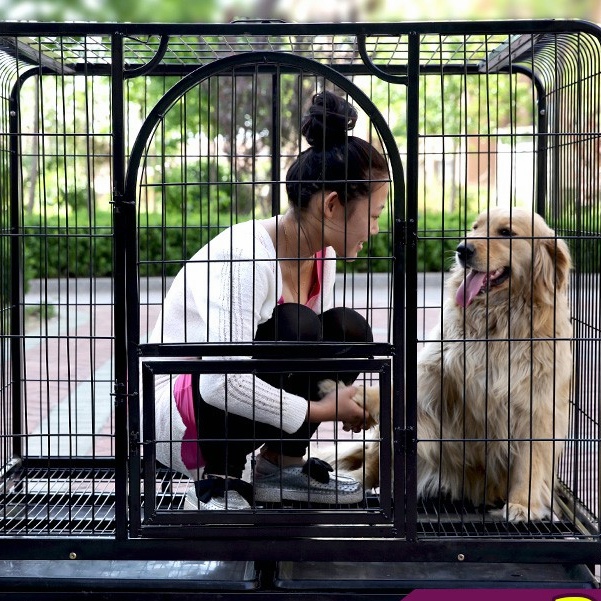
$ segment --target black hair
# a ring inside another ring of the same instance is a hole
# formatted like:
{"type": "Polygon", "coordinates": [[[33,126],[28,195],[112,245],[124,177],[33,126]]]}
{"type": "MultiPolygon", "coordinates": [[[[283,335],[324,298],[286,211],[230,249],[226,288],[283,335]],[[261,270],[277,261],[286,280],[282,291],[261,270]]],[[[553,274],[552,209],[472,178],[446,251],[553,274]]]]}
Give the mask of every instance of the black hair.
{"type": "Polygon", "coordinates": [[[324,91],[314,95],[311,106],[301,122],[301,132],[311,147],[302,152],[288,170],[286,178],[286,188],[289,201],[297,212],[304,210],[315,193],[322,191],[336,191],[342,204],[349,205],[356,199],[368,196],[373,185],[380,185],[383,177],[388,179],[388,165],[386,160],[372,144],[348,133],[355,125],[358,115],[357,110],[344,99],[329,91],[324,91]]]}

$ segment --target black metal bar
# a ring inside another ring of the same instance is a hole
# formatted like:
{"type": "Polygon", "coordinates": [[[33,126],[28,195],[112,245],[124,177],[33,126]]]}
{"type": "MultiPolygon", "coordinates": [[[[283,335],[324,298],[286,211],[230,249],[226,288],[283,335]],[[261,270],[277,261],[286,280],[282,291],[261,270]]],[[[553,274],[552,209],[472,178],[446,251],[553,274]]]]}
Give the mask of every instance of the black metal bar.
{"type": "MultiPolygon", "coordinates": [[[[144,445],[144,487],[146,492],[144,496],[144,511],[145,519],[148,520],[155,510],[155,498],[156,464],[155,445],[152,441],[156,441],[155,400],[154,378],[151,371],[145,364],[142,368],[142,377],[143,381],[142,388],[144,403],[142,408],[143,412],[144,441],[150,441],[144,445]]],[[[141,534],[142,517],[139,510],[131,511],[131,536],[137,536],[141,534]]],[[[139,506],[140,494],[140,475],[138,466],[136,484],[131,477],[132,492],[131,496],[132,506],[139,506]]],[[[138,451],[136,458],[139,466],[142,459],[138,451]]]]}
{"type": "MultiPolygon", "coordinates": [[[[385,523],[387,517],[378,512],[368,513],[362,510],[350,511],[340,508],[299,510],[283,509],[278,512],[266,512],[261,508],[255,512],[245,511],[210,513],[179,510],[173,511],[169,517],[156,514],[149,516],[149,524],[142,526],[141,531],[144,538],[150,539],[157,538],[170,539],[174,538],[187,539],[217,538],[229,539],[231,544],[238,542],[269,538],[274,541],[279,540],[284,544],[299,538],[313,539],[313,545],[318,544],[314,541],[323,537],[343,539],[381,538],[395,541],[400,540],[398,530],[391,525],[385,523]]],[[[334,554],[329,559],[339,561],[338,556],[334,554]]]]}
{"type": "Polygon", "coordinates": [[[236,528],[232,528],[228,537],[224,532],[216,532],[215,537],[202,536],[188,539],[163,539],[143,538],[120,541],[110,537],[38,537],[24,536],[5,538],[11,543],[0,545],[0,559],[23,559],[76,558],[80,560],[106,559],[121,560],[189,560],[316,561],[331,561],[335,557],[337,561],[375,561],[387,562],[402,561],[438,561],[453,564],[458,562],[523,563],[527,564],[556,563],[567,565],[587,564],[599,557],[599,542],[586,540],[528,540],[512,541],[491,539],[402,541],[376,537],[337,539],[322,538],[318,541],[303,537],[280,540],[266,538],[245,540],[243,544],[232,544],[232,538],[236,538],[236,528]]]}
{"type": "Polygon", "coordinates": [[[384,515],[391,515],[396,537],[403,537],[405,528],[404,521],[404,472],[396,471],[396,460],[393,443],[394,437],[394,429],[393,425],[402,406],[395,404],[391,384],[393,373],[390,365],[386,363],[381,370],[379,379],[380,401],[380,446],[379,450],[380,470],[379,503],[384,515]],[[396,482],[397,477],[401,482],[400,487],[396,482]]]}
{"type": "Polygon", "coordinates": [[[10,245],[10,300],[11,304],[10,315],[10,348],[12,388],[12,449],[15,457],[22,457],[23,451],[22,439],[23,429],[22,411],[23,395],[23,387],[22,383],[23,373],[22,338],[23,334],[23,300],[24,294],[23,271],[23,255],[21,231],[20,168],[20,93],[24,78],[19,77],[13,87],[9,102],[9,140],[10,156],[9,160],[10,214],[10,230],[11,234],[10,245]]]}
{"type": "Polygon", "coordinates": [[[367,52],[366,41],[366,36],[362,34],[357,36],[357,43],[360,55],[368,71],[380,79],[389,83],[405,85],[407,84],[407,79],[406,75],[398,75],[391,73],[388,69],[384,70],[376,65],[373,62],[367,52]]]}
{"type": "Polygon", "coordinates": [[[574,19],[499,20],[490,21],[464,21],[458,20],[434,21],[362,23],[247,23],[241,22],[229,23],[99,23],[3,22],[1,30],[2,35],[62,36],[111,35],[118,29],[124,36],[149,35],[233,35],[283,36],[298,35],[391,35],[434,33],[457,35],[467,35],[475,33],[485,33],[490,34],[511,32],[517,34],[540,32],[581,32],[599,36],[600,28],[592,22],[574,19]]]}
{"type": "Polygon", "coordinates": [[[390,524],[390,515],[379,509],[332,507],[267,509],[262,507],[254,510],[219,512],[213,512],[176,509],[146,512],[147,504],[145,497],[145,514],[141,532],[143,536],[165,538],[211,537],[221,535],[245,540],[267,537],[271,538],[314,537],[326,536],[333,537],[399,537],[398,530],[390,524]]]}
{"type": "MultiPolygon", "coordinates": [[[[511,72],[524,74],[531,78],[532,82],[537,94],[535,106],[537,111],[536,118],[537,125],[536,148],[536,169],[534,209],[538,214],[547,220],[547,202],[548,154],[548,145],[549,121],[547,111],[547,93],[543,81],[536,74],[532,68],[528,68],[522,65],[512,65],[511,72]]],[[[551,207],[556,207],[556,203],[551,203],[551,207]]],[[[557,216],[552,215],[553,219],[557,216]]]]}
{"type": "MultiPolygon", "coordinates": [[[[273,350],[273,343],[250,343],[243,343],[215,344],[211,343],[201,344],[170,344],[152,343],[139,345],[139,356],[146,357],[159,357],[224,356],[228,355],[235,356],[253,355],[259,357],[263,351],[268,352],[273,350]]],[[[304,342],[299,343],[277,342],[278,353],[283,357],[297,358],[310,357],[346,357],[389,356],[395,354],[395,350],[389,343],[322,343],[308,344],[304,342]]]]}
{"type": "Polygon", "coordinates": [[[111,104],[113,191],[114,248],[113,260],[114,270],[115,309],[114,314],[115,348],[114,352],[115,368],[115,399],[114,403],[115,429],[115,457],[116,461],[115,476],[116,499],[115,504],[116,536],[119,541],[127,537],[127,501],[128,479],[127,467],[128,447],[128,435],[127,394],[128,390],[126,329],[128,324],[126,317],[127,306],[126,301],[126,241],[128,233],[124,211],[125,147],[124,87],[123,68],[123,35],[115,32],[112,36],[112,71],[111,104]]]}
{"type": "Polygon", "coordinates": [[[143,75],[147,75],[153,71],[160,63],[164,57],[168,47],[169,39],[169,35],[162,35],[160,41],[159,47],[156,52],[156,53],[147,64],[127,69],[124,72],[124,78],[130,78],[139,77],[143,75]]]}
{"type": "MultiPolygon", "coordinates": [[[[419,120],[414,116],[419,115],[420,59],[420,37],[415,33],[409,36],[409,59],[407,105],[407,209],[405,284],[406,335],[405,390],[406,397],[405,412],[406,418],[405,427],[417,432],[417,356],[416,341],[418,340],[417,323],[417,276],[417,233],[418,211],[419,157],[419,120]]],[[[416,536],[417,510],[416,493],[417,450],[415,444],[406,449],[406,509],[407,537],[413,541],[416,536]]],[[[396,434],[401,435],[402,430],[397,430],[396,434]]]]}
{"type": "MultiPolygon", "coordinates": [[[[460,74],[477,74],[479,70],[477,62],[469,65],[453,64],[438,65],[428,64],[421,67],[423,75],[434,75],[443,72],[447,75],[460,74]]],[[[152,77],[184,77],[197,70],[199,66],[195,63],[185,64],[170,64],[160,63],[152,69],[152,77]]],[[[297,69],[284,66],[273,67],[269,65],[258,65],[254,67],[240,67],[236,69],[237,75],[270,74],[280,73],[285,74],[297,73],[297,69]]],[[[77,63],[72,66],[74,75],[79,75],[110,76],[110,65],[77,63]]],[[[359,63],[353,64],[332,64],[327,63],[319,63],[336,69],[337,72],[348,77],[363,75],[374,75],[374,73],[364,65],[359,63]]],[[[390,78],[395,78],[395,83],[406,80],[407,69],[406,65],[386,65],[386,72],[390,78]]],[[[53,72],[48,71],[47,75],[57,75],[53,72]]],[[[210,61],[205,64],[210,64],[215,61],[210,61]]],[[[135,67],[142,68],[143,64],[135,67]]]]}
{"type": "Polygon", "coordinates": [[[272,215],[279,215],[281,212],[281,187],[279,183],[281,175],[281,111],[280,82],[280,72],[277,68],[272,76],[272,181],[274,182],[271,187],[272,200],[272,215]]]}
{"type": "Polygon", "coordinates": [[[190,373],[194,374],[207,373],[251,373],[255,372],[268,373],[285,373],[289,371],[297,371],[303,373],[337,371],[356,371],[360,372],[367,371],[375,372],[384,369],[389,362],[389,359],[327,359],[323,358],[301,359],[287,357],[283,359],[224,359],[218,360],[202,359],[192,359],[188,361],[166,360],[144,360],[141,365],[153,374],[173,374],[190,373]]]}
{"type": "Polygon", "coordinates": [[[104,470],[109,469],[114,471],[115,465],[115,459],[112,457],[80,457],[56,455],[51,457],[42,457],[28,456],[24,458],[22,464],[24,469],[30,470],[41,469],[63,469],[67,467],[75,472],[82,470],[89,470],[93,469],[104,470]]]}
{"type": "Polygon", "coordinates": [[[407,260],[406,256],[407,230],[406,212],[407,206],[407,184],[400,157],[398,162],[392,160],[391,165],[393,184],[393,253],[394,259],[392,265],[392,304],[394,309],[392,319],[392,348],[388,351],[392,356],[392,389],[388,389],[388,398],[392,398],[392,449],[394,481],[393,486],[395,505],[394,523],[400,534],[406,537],[406,496],[407,490],[406,481],[407,455],[395,453],[397,432],[406,428],[406,393],[405,380],[407,351],[405,326],[407,314],[404,309],[406,300],[406,278],[407,260]]]}

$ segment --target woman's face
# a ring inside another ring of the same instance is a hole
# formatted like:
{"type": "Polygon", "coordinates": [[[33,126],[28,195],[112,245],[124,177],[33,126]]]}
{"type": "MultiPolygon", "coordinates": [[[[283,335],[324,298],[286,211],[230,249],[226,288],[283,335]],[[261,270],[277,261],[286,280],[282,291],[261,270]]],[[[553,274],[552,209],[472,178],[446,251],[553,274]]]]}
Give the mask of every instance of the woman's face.
{"type": "Polygon", "coordinates": [[[377,234],[379,230],[378,220],[385,208],[390,184],[385,183],[374,188],[369,196],[354,200],[349,208],[341,204],[337,196],[334,200],[334,204],[330,209],[326,222],[328,245],[332,246],[339,257],[354,260],[371,235],[377,234]]]}

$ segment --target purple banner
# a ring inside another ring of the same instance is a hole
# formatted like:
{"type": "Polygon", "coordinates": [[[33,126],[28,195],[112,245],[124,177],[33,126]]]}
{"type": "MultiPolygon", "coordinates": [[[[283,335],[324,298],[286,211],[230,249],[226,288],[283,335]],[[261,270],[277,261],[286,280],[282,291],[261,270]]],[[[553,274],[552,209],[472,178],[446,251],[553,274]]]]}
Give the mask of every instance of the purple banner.
{"type": "Polygon", "coordinates": [[[585,589],[420,589],[412,592],[405,598],[410,601],[601,601],[601,590],[585,589]]]}

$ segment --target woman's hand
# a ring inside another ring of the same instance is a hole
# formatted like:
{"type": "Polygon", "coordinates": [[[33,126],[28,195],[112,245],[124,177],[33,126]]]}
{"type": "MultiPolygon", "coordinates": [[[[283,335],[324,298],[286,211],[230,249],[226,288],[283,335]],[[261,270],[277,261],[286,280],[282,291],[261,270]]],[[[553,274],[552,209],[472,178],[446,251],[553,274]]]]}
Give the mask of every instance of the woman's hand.
{"type": "Polygon", "coordinates": [[[357,387],[351,386],[344,387],[340,386],[326,395],[319,401],[309,401],[308,419],[310,422],[337,421],[342,421],[344,431],[360,432],[364,428],[367,421],[368,415],[364,408],[358,405],[353,399],[357,391],[357,387]]]}

